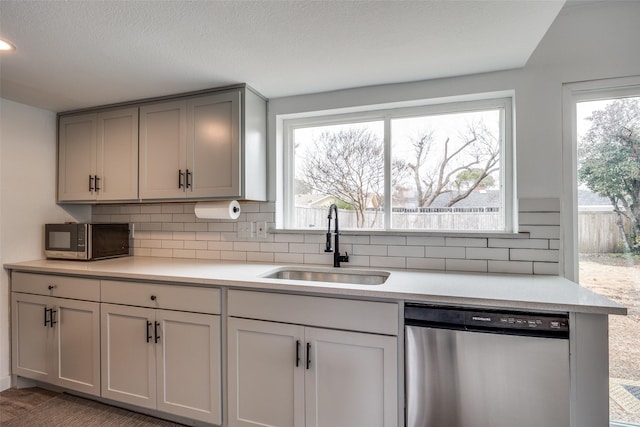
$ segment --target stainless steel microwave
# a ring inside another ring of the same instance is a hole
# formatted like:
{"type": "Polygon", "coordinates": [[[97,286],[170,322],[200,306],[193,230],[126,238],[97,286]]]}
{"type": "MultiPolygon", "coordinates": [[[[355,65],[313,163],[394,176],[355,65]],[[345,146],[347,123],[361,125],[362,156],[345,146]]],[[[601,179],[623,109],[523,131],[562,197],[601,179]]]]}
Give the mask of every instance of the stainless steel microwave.
{"type": "Polygon", "coordinates": [[[129,241],[130,234],[128,223],[65,223],[61,224],[45,224],[45,257],[53,259],[90,260],[95,260],[125,256],[129,255],[130,246],[129,241]]]}

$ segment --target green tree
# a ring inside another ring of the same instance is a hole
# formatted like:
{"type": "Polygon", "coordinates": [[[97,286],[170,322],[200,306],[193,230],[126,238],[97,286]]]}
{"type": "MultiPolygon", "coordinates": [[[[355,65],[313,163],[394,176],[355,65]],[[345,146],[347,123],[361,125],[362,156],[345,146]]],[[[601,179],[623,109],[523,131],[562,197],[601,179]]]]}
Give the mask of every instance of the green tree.
{"type": "Polygon", "coordinates": [[[625,251],[638,248],[634,238],[640,235],[640,138],[640,98],[625,98],[613,101],[601,110],[595,110],[588,119],[592,124],[580,142],[578,150],[578,180],[594,192],[610,200],[617,215],[617,225],[623,241],[625,251]],[[633,231],[631,235],[626,234],[623,225],[623,216],[631,222],[633,231]]]}

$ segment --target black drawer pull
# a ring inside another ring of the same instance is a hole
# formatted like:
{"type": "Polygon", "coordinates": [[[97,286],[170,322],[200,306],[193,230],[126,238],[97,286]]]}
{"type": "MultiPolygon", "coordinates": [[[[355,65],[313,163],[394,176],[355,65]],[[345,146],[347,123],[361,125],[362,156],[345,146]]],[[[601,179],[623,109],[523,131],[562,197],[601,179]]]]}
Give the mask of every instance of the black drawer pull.
{"type": "Polygon", "coordinates": [[[146,323],[146,341],[147,343],[151,342],[152,337],[150,329],[152,325],[152,322],[148,321],[146,323]]]}
{"type": "Polygon", "coordinates": [[[297,340],[296,343],[296,365],[294,366],[298,367],[300,363],[300,344],[301,344],[299,340],[297,340]]]}
{"type": "Polygon", "coordinates": [[[311,361],[311,343],[307,343],[306,348],[306,352],[307,356],[306,361],[306,369],[308,370],[310,369],[311,361]]]}
{"type": "Polygon", "coordinates": [[[158,343],[160,339],[159,331],[158,331],[160,324],[160,323],[156,321],[155,324],[154,330],[155,334],[155,343],[158,343]]]}

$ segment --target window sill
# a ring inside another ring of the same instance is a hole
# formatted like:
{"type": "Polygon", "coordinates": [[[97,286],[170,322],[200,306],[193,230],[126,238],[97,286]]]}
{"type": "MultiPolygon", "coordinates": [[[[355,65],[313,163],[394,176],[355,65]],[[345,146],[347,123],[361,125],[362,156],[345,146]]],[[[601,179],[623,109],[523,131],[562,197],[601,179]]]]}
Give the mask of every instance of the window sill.
{"type": "MultiPolygon", "coordinates": [[[[459,232],[455,231],[422,231],[418,230],[414,231],[398,230],[361,230],[347,229],[340,231],[340,235],[345,236],[401,236],[424,237],[439,237],[472,238],[499,238],[522,239],[529,239],[530,232],[503,232],[495,231],[479,232],[463,231],[459,232]]],[[[281,229],[271,228],[268,233],[275,234],[302,234],[325,235],[327,231],[321,228],[313,229],[281,229]]]]}

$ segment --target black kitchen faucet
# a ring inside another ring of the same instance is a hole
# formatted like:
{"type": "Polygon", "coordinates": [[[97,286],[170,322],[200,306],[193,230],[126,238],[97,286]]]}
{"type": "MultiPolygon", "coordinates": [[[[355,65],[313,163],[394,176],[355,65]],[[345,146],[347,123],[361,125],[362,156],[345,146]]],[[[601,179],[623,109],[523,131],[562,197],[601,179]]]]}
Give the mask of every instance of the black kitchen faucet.
{"type": "Polygon", "coordinates": [[[331,204],[329,208],[328,221],[328,230],[326,234],[326,247],[325,252],[334,252],[333,261],[333,267],[340,267],[340,262],[349,262],[349,258],[346,252],[344,256],[340,255],[339,248],[339,232],[338,213],[338,209],[336,204],[331,204]],[[331,231],[331,227],[332,211],[335,212],[335,216],[334,220],[335,224],[335,228],[333,234],[331,231]],[[334,235],[335,245],[335,249],[332,249],[331,242],[331,238],[332,234],[334,235]]]}

